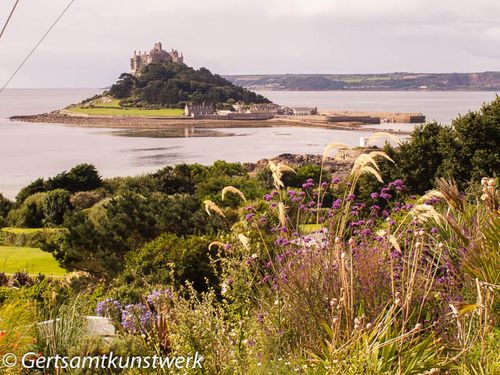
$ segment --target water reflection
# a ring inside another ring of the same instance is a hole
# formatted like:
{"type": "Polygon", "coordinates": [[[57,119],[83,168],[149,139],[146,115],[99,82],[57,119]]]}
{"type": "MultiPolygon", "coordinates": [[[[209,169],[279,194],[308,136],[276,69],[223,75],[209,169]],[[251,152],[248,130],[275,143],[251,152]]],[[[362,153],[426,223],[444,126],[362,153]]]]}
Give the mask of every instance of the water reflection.
{"type": "Polygon", "coordinates": [[[228,132],[224,132],[214,129],[203,129],[192,127],[157,129],[123,129],[110,131],[109,134],[116,136],[129,137],[161,138],[180,138],[203,137],[221,137],[234,136],[235,134],[228,132]]]}

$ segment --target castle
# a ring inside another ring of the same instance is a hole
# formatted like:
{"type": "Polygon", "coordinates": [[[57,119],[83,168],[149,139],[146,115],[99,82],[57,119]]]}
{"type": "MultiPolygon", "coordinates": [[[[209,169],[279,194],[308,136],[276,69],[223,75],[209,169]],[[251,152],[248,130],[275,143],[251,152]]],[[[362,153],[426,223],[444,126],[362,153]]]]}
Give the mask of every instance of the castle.
{"type": "Polygon", "coordinates": [[[172,49],[170,53],[162,49],[162,42],[158,42],[154,44],[153,50],[152,48],[149,53],[145,52],[140,52],[134,51],[134,54],[130,61],[131,73],[136,74],[143,67],[151,63],[156,63],[171,62],[181,64],[183,63],[183,55],[182,53],[179,55],[178,51],[172,49]]]}

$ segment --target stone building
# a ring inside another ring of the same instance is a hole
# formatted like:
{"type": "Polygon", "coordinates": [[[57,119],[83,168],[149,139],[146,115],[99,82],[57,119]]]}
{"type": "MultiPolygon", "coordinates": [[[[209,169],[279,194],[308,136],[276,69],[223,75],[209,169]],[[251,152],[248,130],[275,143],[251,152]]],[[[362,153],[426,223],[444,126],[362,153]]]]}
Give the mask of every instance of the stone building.
{"type": "Polygon", "coordinates": [[[318,114],[317,113],[317,108],[315,107],[294,107],[293,110],[293,114],[297,116],[314,115],[318,114]]]}
{"type": "Polygon", "coordinates": [[[184,111],[184,115],[190,117],[196,118],[209,117],[215,114],[215,109],[213,105],[204,103],[202,104],[197,104],[187,103],[185,106],[184,111]]]}
{"type": "Polygon", "coordinates": [[[151,63],[164,63],[171,62],[181,64],[183,63],[183,54],[173,49],[169,52],[162,49],[162,42],[158,42],[154,44],[154,47],[148,52],[134,51],[134,54],[130,61],[131,74],[136,74],[141,68],[151,63]]]}

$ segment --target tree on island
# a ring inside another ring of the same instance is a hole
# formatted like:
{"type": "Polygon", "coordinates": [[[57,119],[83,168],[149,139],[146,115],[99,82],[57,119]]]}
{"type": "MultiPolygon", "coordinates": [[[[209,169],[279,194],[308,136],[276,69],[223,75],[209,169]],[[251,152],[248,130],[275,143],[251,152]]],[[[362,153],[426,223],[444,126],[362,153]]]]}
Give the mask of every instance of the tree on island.
{"type": "Polygon", "coordinates": [[[242,102],[246,104],[259,103],[271,103],[268,99],[249,90],[236,85],[203,67],[197,70],[184,64],[163,63],[159,64],[149,64],[142,68],[137,76],[126,73],[121,74],[118,81],[109,89],[108,94],[122,101],[119,103],[123,106],[146,107],[183,107],[186,102],[201,103],[209,103],[218,105],[242,102]]]}

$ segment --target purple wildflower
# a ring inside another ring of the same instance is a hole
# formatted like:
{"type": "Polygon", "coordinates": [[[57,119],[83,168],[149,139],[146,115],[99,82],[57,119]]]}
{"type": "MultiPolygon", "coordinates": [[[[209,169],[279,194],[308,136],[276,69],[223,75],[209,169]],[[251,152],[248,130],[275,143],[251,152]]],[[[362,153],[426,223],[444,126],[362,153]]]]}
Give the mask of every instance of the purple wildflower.
{"type": "Polygon", "coordinates": [[[96,310],[96,314],[99,316],[106,317],[113,320],[118,321],[120,318],[121,304],[117,301],[113,299],[109,298],[104,300],[97,303],[96,310]]]}
{"type": "Polygon", "coordinates": [[[123,328],[129,332],[134,333],[145,333],[149,331],[152,327],[154,319],[153,313],[143,304],[133,304],[125,306],[122,312],[122,324],[123,328]]]}
{"type": "Polygon", "coordinates": [[[249,222],[255,217],[255,214],[254,213],[250,213],[246,215],[245,218],[246,221],[249,222]]]}

